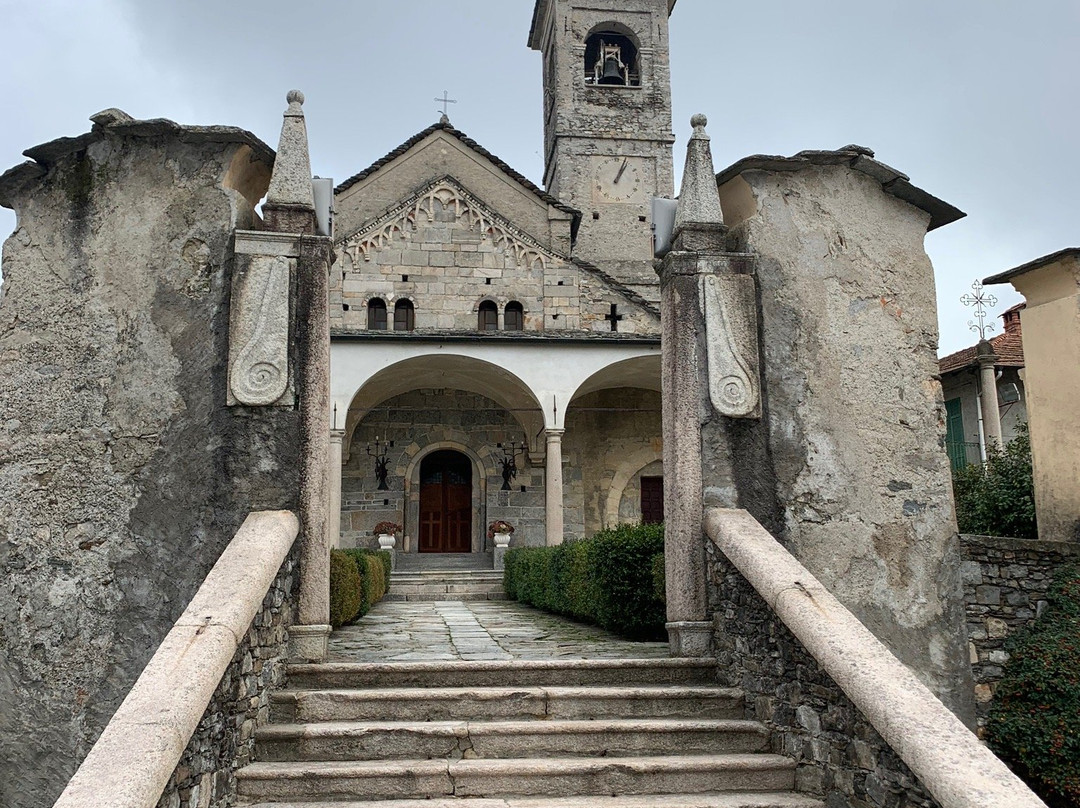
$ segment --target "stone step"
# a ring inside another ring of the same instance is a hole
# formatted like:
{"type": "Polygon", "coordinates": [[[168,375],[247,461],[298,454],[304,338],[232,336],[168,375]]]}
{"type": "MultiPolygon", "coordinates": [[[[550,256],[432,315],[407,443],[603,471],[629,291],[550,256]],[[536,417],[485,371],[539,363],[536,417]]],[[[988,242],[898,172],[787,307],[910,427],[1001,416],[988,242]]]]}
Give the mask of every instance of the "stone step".
{"type": "Polygon", "coordinates": [[[714,686],[663,685],[632,687],[581,687],[393,688],[318,690],[283,690],[271,694],[271,721],[297,723],[317,721],[375,721],[391,719],[409,721],[560,719],[574,720],[604,718],[742,718],[744,713],[743,693],[739,690],[714,686]]]}
{"type": "Polygon", "coordinates": [[[493,566],[493,555],[490,551],[485,553],[399,553],[396,558],[395,565],[397,570],[449,570],[453,569],[480,570],[491,570],[493,566]]]}
{"type": "Polygon", "coordinates": [[[316,689],[378,687],[481,687],[494,686],[511,687],[532,686],[645,685],[707,683],[716,682],[717,660],[710,658],[633,659],[466,661],[426,662],[291,664],[287,669],[289,687],[295,689],[316,689]]]}
{"type": "Polygon", "coordinates": [[[430,592],[407,594],[398,593],[395,588],[382,597],[386,602],[452,602],[503,601],[508,600],[508,596],[503,591],[486,593],[482,592],[462,592],[458,593],[430,592]]]}
{"type": "Polygon", "coordinates": [[[336,721],[308,724],[273,724],[257,729],[257,761],[330,761],[435,758],[496,758],[669,755],[673,754],[696,755],[758,752],[768,748],[769,730],[758,722],[739,720],[600,720],[580,721],[514,721],[492,722],[459,721],[409,722],[350,722],[336,721]]]}
{"type": "Polygon", "coordinates": [[[795,762],[785,757],[768,754],[716,755],[604,758],[560,758],[368,761],[352,762],[271,762],[251,764],[237,772],[238,795],[245,800],[305,799],[338,800],[355,798],[359,793],[372,800],[415,799],[453,795],[457,797],[602,795],[689,794],[731,791],[781,791],[793,789],[795,762]]]}
{"type": "Polygon", "coordinates": [[[428,593],[432,594],[441,593],[490,593],[494,592],[501,593],[505,592],[502,581],[477,581],[446,582],[442,581],[396,581],[392,582],[392,591],[396,594],[403,595],[428,593]]]}
{"type": "Polygon", "coordinates": [[[407,800],[382,800],[375,802],[336,801],[332,802],[279,802],[254,804],[249,808],[825,808],[825,804],[814,798],[788,792],[731,792],[710,794],[656,794],[620,796],[592,795],[569,797],[443,798],[407,800]]]}

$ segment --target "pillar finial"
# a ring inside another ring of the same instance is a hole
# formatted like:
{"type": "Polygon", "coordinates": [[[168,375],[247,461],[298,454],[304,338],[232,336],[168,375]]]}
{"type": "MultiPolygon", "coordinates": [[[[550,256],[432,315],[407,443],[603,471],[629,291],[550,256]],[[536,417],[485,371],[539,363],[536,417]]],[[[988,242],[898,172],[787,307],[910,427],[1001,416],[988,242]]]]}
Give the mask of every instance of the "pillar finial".
{"type": "Polygon", "coordinates": [[[298,90],[290,90],[286,96],[288,107],[283,115],[283,121],[276,158],[265,204],[271,207],[275,206],[314,209],[311,169],[305,119],[302,107],[305,99],[303,93],[298,90]]]}
{"type": "Polygon", "coordinates": [[[723,225],[723,217],[712,159],[709,135],[704,131],[708,119],[701,113],[693,115],[690,122],[693,130],[688,143],[686,160],[674,226],[676,233],[681,227],[694,224],[723,225]]]}

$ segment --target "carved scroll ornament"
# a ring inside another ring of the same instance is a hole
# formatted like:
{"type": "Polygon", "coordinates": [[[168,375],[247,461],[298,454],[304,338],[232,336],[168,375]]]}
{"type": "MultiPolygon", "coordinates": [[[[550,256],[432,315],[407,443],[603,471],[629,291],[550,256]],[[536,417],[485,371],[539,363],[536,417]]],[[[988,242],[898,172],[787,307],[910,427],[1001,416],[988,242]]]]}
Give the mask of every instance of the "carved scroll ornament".
{"type": "Polygon", "coordinates": [[[760,382],[758,366],[758,347],[754,279],[747,275],[706,275],[701,278],[700,297],[706,332],[708,383],[711,402],[718,412],[729,417],[760,417],[760,382]]]}
{"type": "Polygon", "coordinates": [[[266,406],[276,403],[288,389],[289,261],[283,257],[261,257],[253,260],[244,278],[234,304],[233,346],[240,347],[231,357],[229,377],[230,391],[237,402],[250,406],[266,406]]]}

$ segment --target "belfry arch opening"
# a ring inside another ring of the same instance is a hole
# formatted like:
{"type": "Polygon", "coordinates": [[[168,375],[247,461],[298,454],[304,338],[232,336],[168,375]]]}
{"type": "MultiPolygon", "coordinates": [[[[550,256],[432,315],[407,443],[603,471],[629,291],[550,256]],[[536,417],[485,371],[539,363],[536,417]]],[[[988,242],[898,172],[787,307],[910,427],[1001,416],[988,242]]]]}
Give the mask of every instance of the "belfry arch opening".
{"type": "Polygon", "coordinates": [[[641,85],[641,74],[639,60],[639,49],[635,37],[623,26],[613,23],[608,23],[594,29],[585,40],[584,77],[586,85],[605,86],[630,86],[635,87],[641,85]]]}

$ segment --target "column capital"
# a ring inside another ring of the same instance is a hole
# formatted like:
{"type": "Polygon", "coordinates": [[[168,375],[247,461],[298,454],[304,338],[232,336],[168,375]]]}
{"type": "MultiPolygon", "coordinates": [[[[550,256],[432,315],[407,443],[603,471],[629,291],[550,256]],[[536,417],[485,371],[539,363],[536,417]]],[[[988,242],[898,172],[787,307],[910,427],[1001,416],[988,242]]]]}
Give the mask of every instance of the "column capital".
{"type": "Polygon", "coordinates": [[[556,438],[561,438],[565,434],[566,430],[563,428],[545,428],[545,435],[549,441],[556,438]]]}
{"type": "Polygon", "coordinates": [[[330,441],[339,443],[343,442],[345,435],[346,429],[336,429],[332,428],[329,432],[330,441]]]}

